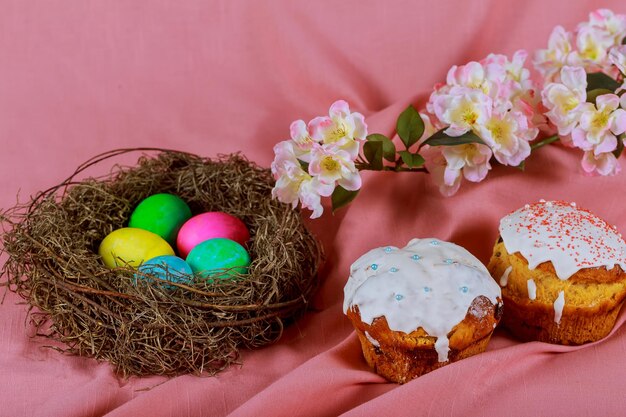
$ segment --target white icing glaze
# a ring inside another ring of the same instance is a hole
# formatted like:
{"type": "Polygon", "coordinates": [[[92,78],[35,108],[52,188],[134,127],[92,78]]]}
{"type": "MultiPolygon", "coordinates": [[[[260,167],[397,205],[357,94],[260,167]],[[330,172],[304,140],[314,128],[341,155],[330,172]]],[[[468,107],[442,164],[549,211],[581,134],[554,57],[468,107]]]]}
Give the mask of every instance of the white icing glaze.
{"type": "Polygon", "coordinates": [[[512,266],[508,266],[505,270],[500,279],[499,282],[502,287],[506,287],[508,283],[508,278],[513,268],[512,266]]]}
{"type": "Polygon", "coordinates": [[[554,316],[554,320],[557,325],[561,323],[560,322],[562,316],[562,312],[565,304],[564,291],[560,291],[558,296],[554,303],[554,310],[555,314],[554,316]]]}
{"type": "Polygon", "coordinates": [[[536,299],[536,285],[533,279],[528,279],[527,283],[528,295],[531,301],[536,299]]]}
{"type": "Polygon", "coordinates": [[[361,318],[364,323],[371,324],[375,318],[385,316],[391,330],[409,333],[421,327],[430,335],[437,337],[435,347],[440,363],[448,359],[449,342],[447,336],[451,329],[464,319],[473,300],[480,295],[486,296],[494,304],[498,303],[501,295],[500,288],[492,278],[484,265],[470,253],[460,246],[432,238],[411,240],[405,248],[385,247],[371,250],[356,260],[350,269],[350,276],[344,290],[344,314],[353,306],[358,306],[361,318]]]}
{"type": "Polygon", "coordinates": [[[379,342],[375,339],[366,331],[364,332],[365,336],[370,343],[372,343],[373,346],[380,347],[380,346],[379,342]]]}
{"type": "Polygon", "coordinates": [[[512,254],[518,252],[526,258],[529,268],[533,269],[543,262],[551,261],[559,278],[565,280],[581,269],[593,267],[605,267],[611,270],[616,264],[626,271],[626,244],[620,234],[612,227],[587,210],[578,208],[575,204],[558,201],[539,201],[541,202],[526,205],[522,208],[506,216],[501,220],[499,230],[507,251],[512,254]]]}

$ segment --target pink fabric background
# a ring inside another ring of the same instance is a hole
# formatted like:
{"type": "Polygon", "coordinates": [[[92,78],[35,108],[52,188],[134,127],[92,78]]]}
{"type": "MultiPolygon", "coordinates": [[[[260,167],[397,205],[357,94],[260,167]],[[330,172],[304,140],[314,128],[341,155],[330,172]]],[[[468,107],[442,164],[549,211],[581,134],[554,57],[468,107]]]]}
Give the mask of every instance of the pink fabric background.
{"type": "MultiPolygon", "coordinates": [[[[545,46],[551,29],[559,23],[570,29],[600,5],[626,14],[622,1],[456,1],[438,2],[422,1],[366,2],[357,0],[296,2],[286,1],[41,1],[1,0],[0,15],[0,207],[12,206],[19,190],[21,200],[64,179],[80,163],[98,153],[120,147],[158,146],[189,151],[208,156],[241,150],[254,161],[269,167],[273,144],[288,137],[289,122],[324,114],[335,99],[344,98],[367,118],[371,132],[392,133],[396,116],[409,103],[422,104],[434,83],[444,80],[447,68],[494,52],[510,54],[521,47],[530,50],[545,46]]],[[[43,347],[48,342],[29,338],[25,320],[26,307],[10,292],[0,306],[0,416],[6,416],[322,416],[417,416],[623,416],[625,411],[626,339],[624,311],[613,334],[599,343],[577,348],[518,342],[498,328],[488,351],[399,386],[386,382],[368,369],[351,326],[341,311],[343,288],[351,262],[370,248],[387,244],[402,246],[411,238],[433,236],[463,245],[483,261],[488,261],[500,216],[538,198],[573,200],[626,231],[624,173],[612,178],[587,178],[579,169],[580,152],[554,147],[542,149],[527,162],[527,173],[497,166],[483,184],[464,184],[457,196],[443,199],[424,175],[367,173],[361,196],[346,210],[310,223],[329,255],[313,310],[288,330],[277,345],[243,354],[243,366],[235,366],[214,378],[181,377],[169,379],[158,377],[118,381],[107,363],[62,355],[43,347]]]]}

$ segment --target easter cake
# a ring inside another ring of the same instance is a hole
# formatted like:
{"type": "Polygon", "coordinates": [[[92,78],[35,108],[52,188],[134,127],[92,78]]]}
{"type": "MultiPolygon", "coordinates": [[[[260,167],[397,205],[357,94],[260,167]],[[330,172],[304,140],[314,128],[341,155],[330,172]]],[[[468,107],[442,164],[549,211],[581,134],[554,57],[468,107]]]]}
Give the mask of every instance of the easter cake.
{"type": "Polygon", "coordinates": [[[432,238],[411,240],[407,246],[401,249],[391,246],[374,249],[361,256],[350,268],[350,276],[344,290],[344,311],[355,327],[367,363],[380,375],[393,382],[403,383],[447,364],[484,351],[499,320],[502,308],[499,287],[492,279],[484,265],[465,249],[457,245],[432,238]]]}
{"type": "Polygon", "coordinates": [[[626,296],[626,276],[625,241],[615,229],[589,211],[577,207],[575,203],[542,200],[533,204],[528,204],[504,217],[499,226],[500,238],[496,244],[488,267],[492,275],[500,284],[505,305],[503,324],[522,340],[536,340],[558,344],[575,345],[598,340],[606,336],[612,329],[626,296]]]}

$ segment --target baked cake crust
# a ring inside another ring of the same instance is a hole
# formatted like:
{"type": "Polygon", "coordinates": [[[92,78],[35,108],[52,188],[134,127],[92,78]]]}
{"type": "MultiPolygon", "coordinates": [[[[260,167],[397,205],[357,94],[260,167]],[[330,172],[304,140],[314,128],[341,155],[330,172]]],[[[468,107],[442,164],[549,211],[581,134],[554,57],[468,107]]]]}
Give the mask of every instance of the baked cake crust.
{"type": "Polygon", "coordinates": [[[389,380],[398,383],[403,384],[417,377],[454,362],[485,351],[487,347],[492,334],[499,321],[502,314],[502,304],[493,305],[487,297],[479,296],[472,303],[463,321],[456,325],[448,335],[449,345],[448,359],[442,363],[438,359],[438,354],[435,348],[436,337],[431,336],[421,327],[408,334],[403,332],[390,330],[385,317],[381,317],[374,320],[371,325],[362,322],[357,305],[347,311],[348,318],[352,321],[361,344],[364,356],[369,366],[373,368],[375,372],[389,380]]]}
{"type": "Polygon", "coordinates": [[[519,339],[527,341],[534,340],[557,344],[578,345],[602,339],[611,331],[626,297],[626,274],[618,264],[608,271],[605,267],[586,268],[580,270],[564,281],[556,275],[555,269],[550,261],[539,264],[535,269],[529,269],[527,260],[519,253],[509,254],[503,242],[499,241],[495,246],[488,268],[495,280],[500,281],[505,311],[502,322],[519,339]],[[554,303],[562,291],[565,301],[559,322],[555,320],[556,311],[554,303]],[[529,291],[529,279],[533,282],[536,288],[533,300],[529,291]]]}

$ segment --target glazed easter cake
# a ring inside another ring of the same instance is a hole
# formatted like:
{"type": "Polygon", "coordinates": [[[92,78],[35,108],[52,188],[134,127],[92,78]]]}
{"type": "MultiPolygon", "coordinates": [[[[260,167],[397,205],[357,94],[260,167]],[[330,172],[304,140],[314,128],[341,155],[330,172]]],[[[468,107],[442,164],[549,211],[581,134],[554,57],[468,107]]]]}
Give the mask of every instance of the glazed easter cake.
{"type": "Polygon", "coordinates": [[[528,204],[504,217],[499,226],[500,238],[496,244],[488,267],[492,275],[500,284],[505,306],[503,322],[516,336],[524,340],[534,340],[562,344],[581,344],[601,339],[611,331],[626,296],[626,275],[625,242],[617,230],[589,211],[577,207],[575,203],[542,200],[538,203],[528,204]]]}
{"type": "Polygon", "coordinates": [[[485,266],[466,250],[460,246],[432,238],[411,240],[407,246],[401,249],[391,246],[374,249],[361,256],[350,268],[350,276],[344,290],[344,311],[355,327],[366,361],[378,374],[394,382],[405,383],[416,377],[450,363],[484,351],[501,315],[501,295],[499,286],[494,282],[485,266]]]}

